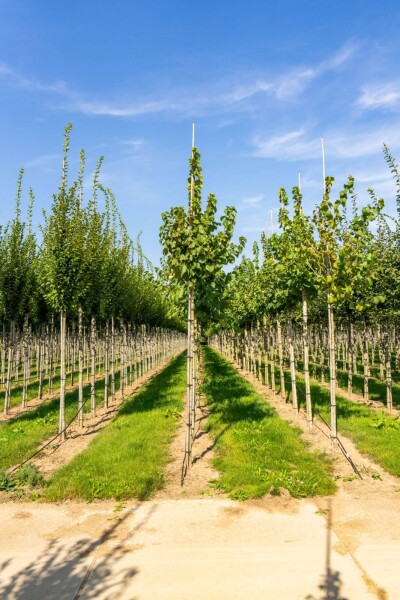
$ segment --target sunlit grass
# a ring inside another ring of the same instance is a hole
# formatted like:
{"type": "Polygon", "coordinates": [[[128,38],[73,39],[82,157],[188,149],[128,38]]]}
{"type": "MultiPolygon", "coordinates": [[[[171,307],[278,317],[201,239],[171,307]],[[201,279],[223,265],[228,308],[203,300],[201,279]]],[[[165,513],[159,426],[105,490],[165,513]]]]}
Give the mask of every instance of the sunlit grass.
{"type": "MultiPolygon", "coordinates": [[[[58,433],[59,408],[60,404],[59,397],[55,397],[32,410],[28,410],[13,419],[0,423],[0,472],[26,459],[47,439],[58,433]]],[[[67,424],[75,416],[78,410],[78,389],[66,392],[65,399],[65,419],[67,424]]],[[[104,380],[100,379],[95,382],[95,392],[96,406],[101,405],[104,400],[104,380]]],[[[86,384],[83,389],[84,413],[90,412],[90,384],[86,384]]],[[[119,371],[115,375],[116,389],[119,389],[119,371]]]]}
{"type": "MultiPolygon", "coordinates": [[[[358,450],[368,456],[393,475],[400,476],[400,421],[394,417],[377,411],[362,403],[351,401],[336,393],[338,429],[338,435],[342,434],[352,439],[355,443],[358,450]]],[[[314,417],[318,422],[319,414],[326,422],[330,423],[330,391],[316,382],[311,382],[311,395],[314,413],[314,417]]],[[[303,378],[297,377],[298,389],[298,398],[300,407],[305,408],[305,390],[303,378]]],[[[285,372],[285,385],[287,396],[291,396],[291,384],[289,374],[285,372]]]]}
{"type": "Polygon", "coordinates": [[[181,354],[166,369],[156,376],[141,390],[123,405],[114,421],[96,436],[86,450],[77,456],[68,464],[53,475],[44,491],[44,499],[51,501],[57,501],[69,498],[82,499],[89,501],[98,498],[126,499],[130,498],[147,499],[164,484],[164,471],[169,459],[168,447],[179,424],[179,416],[182,409],[186,383],[186,362],[181,354]]]}
{"type": "Polygon", "coordinates": [[[261,497],[269,491],[279,493],[279,488],[286,488],[293,497],[300,497],[329,494],[335,491],[335,485],[329,474],[330,470],[330,462],[326,457],[308,451],[305,442],[300,439],[300,430],[292,427],[278,416],[276,412],[254,388],[230,366],[228,362],[207,346],[204,350],[205,366],[205,378],[204,389],[210,414],[208,421],[208,428],[215,441],[215,449],[217,456],[214,462],[215,466],[220,473],[220,478],[214,484],[235,499],[241,499],[261,497]]]}

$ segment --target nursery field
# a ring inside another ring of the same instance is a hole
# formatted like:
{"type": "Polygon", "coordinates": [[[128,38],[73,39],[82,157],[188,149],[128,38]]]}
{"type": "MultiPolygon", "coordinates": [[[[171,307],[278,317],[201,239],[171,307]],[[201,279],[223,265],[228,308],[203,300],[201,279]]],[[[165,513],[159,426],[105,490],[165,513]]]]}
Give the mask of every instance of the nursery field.
{"type": "Polygon", "coordinates": [[[269,390],[251,374],[240,373],[214,349],[205,346],[201,353],[201,377],[191,463],[180,489],[168,474],[175,463],[179,475],[185,446],[184,405],[187,360],[184,352],[159,369],[131,396],[127,395],[105,427],[99,429],[88,446],[50,474],[42,475],[33,467],[34,461],[18,471],[11,487],[3,493],[0,529],[14,545],[0,544],[0,556],[6,561],[0,582],[1,595],[19,598],[53,597],[53,587],[64,598],[85,597],[106,598],[112,587],[119,598],[131,598],[134,592],[144,598],[184,597],[186,587],[195,580],[194,598],[200,598],[212,588],[221,597],[241,598],[249,588],[254,598],[264,598],[266,594],[320,598],[321,586],[328,586],[345,598],[395,598],[398,591],[398,579],[390,574],[396,563],[398,489],[396,479],[368,463],[352,447],[351,454],[363,472],[363,481],[355,477],[347,461],[318,440],[308,441],[306,420],[296,423],[280,408],[284,407],[293,415],[291,404],[269,390]],[[290,557],[294,560],[291,578],[282,578],[282,566],[290,557]],[[382,548],[378,562],[371,542],[382,548]],[[206,573],[193,567],[201,559],[206,573]],[[151,575],[156,564],[159,577],[151,575]],[[209,478],[200,477],[205,468],[209,478]],[[272,567],[266,574],[265,561],[272,567]],[[372,510],[376,520],[369,519],[372,510]]]}
{"type": "MultiPolygon", "coordinates": [[[[163,252],[160,267],[154,268],[141,249],[140,237],[131,241],[111,191],[100,183],[102,157],[95,168],[90,199],[86,199],[85,155],[82,150],[76,179],[70,184],[68,169],[71,126],[65,128],[61,182],[49,214],[43,214],[39,243],[32,226],[33,194],[24,220],[21,209],[23,172],[18,179],[15,216],[0,232],[0,408],[0,518],[2,570],[0,596],[10,598],[127,598],[214,598],[218,600],[250,598],[349,599],[400,597],[397,568],[400,534],[398,507],[400,488],[400,330],[396,270],[400,260],[400,223],[388,228],[382,202],[371,192],[371,203],[358,209],[352,177],[345,183],[336,201],[331,199],[333,179],[326,177],[323,197],[310,217],[304,213],[300,188],[294,187],[291,199],[280,189],[279,231],[255,243],[252,257],[242,256],[246,239],[233,240],[237,209],[229,205],[218,218],[216,197],[211,193],[203,210],[200,154],[193,145],[190,161],[188,209],[175,206],[161,215],[160,240],[163,252]]],[[[387,147],[384,154],[399,187],[400,173],[387,147]]]]}

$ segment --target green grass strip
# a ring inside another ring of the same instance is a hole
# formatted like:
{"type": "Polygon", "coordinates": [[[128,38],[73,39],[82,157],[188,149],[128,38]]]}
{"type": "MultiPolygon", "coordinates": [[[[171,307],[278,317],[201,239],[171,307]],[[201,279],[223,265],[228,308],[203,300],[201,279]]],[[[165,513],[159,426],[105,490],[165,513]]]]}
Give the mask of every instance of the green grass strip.
{"type": "MultiPolygon", "coordinates": [[[[400,421],[394,417],[387,415],[382,411],[378,412],[364,404],[351,401],[336,393],[338,428],[338,435],[342,434],[353,440],[358,450],[379,464],[391,474],[400,477],[400,421]]],[[[326,422],[330,423],[330,391],[316,383],[311,383],[311,395],[314,412],[319,412],[326,422]]],[[[297,378],[298,385],[301,391],[298,395],[299,405],[305,409],[305,391],[304,380],[297,378]]],[[[290,395],[291,391],[290,375],[285,372],[285,384],[286,390],[290,395]]]]}
{"type": "Polygon", "coordinates": [[[205,369],[204,389],[210,413],[207,427],[214,438],[217,457],[213,463],[221,476],[214,484],[235,499],[260,498],[273,488],[272,492],[285,487],[293,497],[302,497],[331,494],[337,488],[330,476],[331,462],[324,454],[309,453],[305,442],[300,437],[301,430],[293,427],[279,417],[275,410],[266,402],[265,398],[256,392],[251,384],[235,371],[228,362],[208,346],[204,349],[205,369]]]}
{"type": "MultiPolygon", "coordinates": [[[[14,383],[11,390],[10,401],[10,407],[12,408],[21,404],[22,402],[23,390],[23,386],[20,378],[18,386],[14,383]]],[[[39,382],[35,380],[29,383],[27,387],[27,401],[29,407],[29,401],[38,398],[39,392],[39,382]]],[[[60,390],[60,369],[58,366],[53,376],[52,384],[53,382],[52,390],[54,393],[60,390]]],[[[49,393],[49,376],[43,376],[42,387],[43,396],[49,393]]],[[[0,393],[0,411],[4,409],[5,392],[3,389],[0,393]]],[[[79,371],[74,367],[74,386],[76,386],[78,382],[79,371]]],[[[66,382],[67,388],[71,385],[71,371],[69,370],[67,374],[66,382]]],[[[85,366],[84,374],[85,386],[89,381],[88,372],[85,366]]],[[[115,369],[118,370],[121,361],[116,361],[115,369]]],[[[96,376],[99,374],[98,363],[96,366],[96,376]]]]}
{"type": "Polygon", "coordinates": [[[144,500],[149,498],[164,485],[164,473],[166,465],[170,460],[168,447],[179,424],[179,418],[183,405],[182,400],[186,387],[186,359],[182,354],[164,370],[150,381],[138,394],[127,400],[112,423],[100,432],[85,450],[53,475],[44,491],[44,499],[48,501],[58,501],[66,499],[82,499],[89,501],[98,498],[114,498],[119,500],[134,498],[144,500]]]}
{"type": "MultiPolygon", "coordinates": [[[[58,433],[60,399],[55,397],[36,408],[25,412],[13,419],[0,423],[0,472],[27,459],[45,440],[58,433]]],[[[78,388],[65,394],[65,418],[67,423],[74,417],[78,410],[78,388]]],[[[95,381],[95,396],[96,406],[100,406],[104,401],[104,379],[95,381]]],[[[90,412],[90,384],[86,384],[83,389],[84,413],[90,412]]],[[[120,371],[115,374],[116,389],[119,388],[120,371]]]]}

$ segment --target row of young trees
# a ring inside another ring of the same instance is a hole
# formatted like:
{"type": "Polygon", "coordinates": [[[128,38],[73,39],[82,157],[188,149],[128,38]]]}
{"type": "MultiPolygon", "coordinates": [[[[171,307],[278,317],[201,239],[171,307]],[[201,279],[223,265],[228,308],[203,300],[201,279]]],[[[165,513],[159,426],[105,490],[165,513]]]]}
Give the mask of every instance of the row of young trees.
{"type": "Polygon", "coordinates": [[[183,463],[182,478],[190,464],[191,449],[195,434],[197,395],[200,357],[199,346],[202,328],[210,321],[216,322],[223,318],[223,304],[222,299],[230,276],[222,269],[225,265],[234,263],[244,248],[245,238],[240,238],[238,245],[232,242],[237,211],[231,206],[226,207],[221,217],[217,219],[217,200],[214,194],[209,194],[205,208],[203,208],[201,193],[203,182],[199,151],[194,145],[194,125],[193,127],[192,155],[189,161],[190,169],[188,181],[189,201],[187,210],[182,206],[175,207],[162,214],[163,223],[160,229],[160,241],[163,248],[162,273],[164,280],[168,282],[169,293],[174,297],[181,308],[181,312],[187,316],[187,378],[185,455],[183,463]]]}
{"type": "Polygon", "coordinates": [[[23,361],[30,351],[28,341],[36,337],[59,336],[59,364],[61,380],[60,397],[60,433],[65,429],[65,394],[67,337],[77,339],[77,358],[82,362],[84,351],[84,330],[89,339],[93,362],[97,352],[97,340],[104,339],[114,348],[114,339],[143,324],[155,327],[182,328],[173,303],[142,252],[139,239],[135,245],[129,237],[116,205],[112,191],[101,184],[100,171],[103,159],[99,159],[94,173],[90,198],[85,200],[85,152],[80,152],[80,167],[74,180],[70,182],[68,166],[71,124],[65,130],[60,188],[53,196],[51,211],[44,215],[38,237],[33,230],[32,221],[34,198],[33,191],[29,191],[30,200],[26,220],[23,219],[21,210],[22,170],[18,179],[15,216],[0,232],[0,319],[3,324],[2,359],[6,393],[4,409],[7,414],[10,406],[11,382],[19,361],[23,361]],[[103,335],[97,335],[99,326],[103,335]]]}
{"type": "Polygon", "coordinates": [[[215,343],[232,355],[249,355],[268,365],[271,378],[275,378],[275,364],[279,365],[282,391],[284,387],[285,346],[291,374],[293,406],[297,408],[295,350],[302,344],[301,361],[305,383],[307,418],[311,428],[313,416],[310,388],[310,327],[312,333],[311,354],[323,369],[328,364],[329,370],[332,441],[337,438],[336,397],[338,358],[338,344],[341,351],[340,368],[348,370],[348,389],[351,394],[359,347],[364,371],[364,396],[368,399],[368,384],[372,352],[378,351],[380,363],[380,377],[386,376],[388,409],[392,409],[392,361],[394,347],[399,338],[398,319],[400,312],[400,171],[386,145],[383,152],[397,184],[397,218],[389,218],[383,213],[384,201],[369,188],[370,202],[362,207],[358,207],[353,178],[349,178],[335,199],[332,193],[333,178],[326,176],[323,197],[310,216],[304,213],[301,189],[297,186],[293,188],[291,202],[283,187],[279,192],[279,232],[269,236],[263,233],[259,244],[255,244],[253,258],[244,258],[234,270],[225,294],[227,327],[213,326],[209,331],[220,334],[215,343]]]}

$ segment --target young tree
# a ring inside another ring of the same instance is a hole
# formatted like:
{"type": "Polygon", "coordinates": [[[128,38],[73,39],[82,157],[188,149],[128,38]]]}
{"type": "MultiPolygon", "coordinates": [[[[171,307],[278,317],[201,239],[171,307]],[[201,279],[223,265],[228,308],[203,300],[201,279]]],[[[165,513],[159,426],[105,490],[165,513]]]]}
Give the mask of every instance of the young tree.
{"type": "Polygon", "coordinates": [[[82,296],[83,292],[82,287],[85,283],[85,260],[83,255],[81,242],[82,226],[82,211],[80,199],[77,193],[78,181],[68,188],[68,156],[70,139],[69,135],[73,125],[68,125],[65,130],[64,143],[64,151],[61,182],[58,194],[53,196],[52,211],[50,215],[45,215],[45,222],[41,228],[43,239],[39,254],[38,277],[43,295],[53,311],[59,314],[60,325],[61,373],[59,433],[65,438],[65,397],[66,375],[66,325],[67,315],[76,309],[78,301],[82,296]]]}
{"type": "Polygon", "coordinates": [[[190,161],[190,172],[188,181],[189,197],[189,206],[187,212],[183,206],[173,208],[162,214],[163,224],[160,229],[160,240],[163,247],[163,256],[162,265],[164,277],[179,298],[188,297],[187,321],[188,325],[187,380],[187,429],[185,449],[186,464],[189,465],[191,448],[191,434],[194,430],[196,406],[195,388],[196,382],[196,369],[194,356],[195,348],[194,333],[199,331],[196,314],[202,317],[214,313],[219,295],[221,298],[226,278],[222,268],[226,265],[233,263],[242,251],[245,242],[244,238],[240,238],[239,244],[235,244],[231,241],[233,236],[236,216],[235,207],[226,207],[220,220],[216,219],[217,207],[217,200],[213,193],[209,195],[204,211],[201,200],[202,176],[199,151],[193,146],[190,161]]]}

